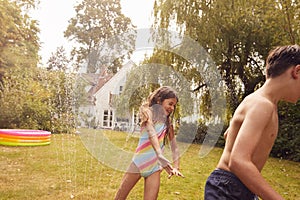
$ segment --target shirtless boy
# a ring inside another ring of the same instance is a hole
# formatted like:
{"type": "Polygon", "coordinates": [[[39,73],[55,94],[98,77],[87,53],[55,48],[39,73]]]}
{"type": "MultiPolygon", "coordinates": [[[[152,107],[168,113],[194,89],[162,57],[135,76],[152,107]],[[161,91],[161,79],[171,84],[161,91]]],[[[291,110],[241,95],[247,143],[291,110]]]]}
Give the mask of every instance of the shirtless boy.
{"type": "Polygon", "coordinates": [[[300,49],[299,45],[290,45],[278,47],[271,51],[266,60],[266,81],[262,87],[245,98],[238,107],[235,112],[228,128],[225,133],[226,144],[222,155],[216,169],[211,174],[206,181],[204,198],[208,200],[234,199],[239,200],[250,200],[261,198],[264,200],[281,200],[284,198],[273,189],[267,181],[262,177],[261,172],[268,158],[278,132],[278,121],[277,106],[278,102],[282,100],[287,102],[296,103],[300,97],[300,49]]]}

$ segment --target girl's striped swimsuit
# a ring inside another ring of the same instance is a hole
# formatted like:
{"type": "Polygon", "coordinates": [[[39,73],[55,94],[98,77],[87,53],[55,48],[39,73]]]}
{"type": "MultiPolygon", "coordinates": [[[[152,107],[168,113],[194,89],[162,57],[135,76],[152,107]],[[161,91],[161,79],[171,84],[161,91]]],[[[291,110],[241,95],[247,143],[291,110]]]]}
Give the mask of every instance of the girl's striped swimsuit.
{"type": "MultiPolygon", "coordinates": [[[[133,161],[140,171],[142,177],[147,177],[153,173],[157,171],[162,169],[158,162],[158,160],[155,152],[149,139],[149,137],[148,133],[144,127],[141,131],[141,136],[133,158],[133,161]]],[[[163,140],[164,142],[164,137],[166,133],[166,125],[163,123],[155,123],[154,127],[159,141],[160,146],[163,152],[164,147],[163,140]]]]}

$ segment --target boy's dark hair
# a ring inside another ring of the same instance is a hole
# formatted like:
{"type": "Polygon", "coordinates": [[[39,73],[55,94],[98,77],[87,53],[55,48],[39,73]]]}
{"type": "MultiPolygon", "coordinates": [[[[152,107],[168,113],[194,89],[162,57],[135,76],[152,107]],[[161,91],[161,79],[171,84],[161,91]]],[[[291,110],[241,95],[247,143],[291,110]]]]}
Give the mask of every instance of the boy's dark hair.
{"type": "Polygon", "coordinates": [[[274,78],[282,74],[289,68],[296,65],[300,64],[300,46],[296,44],[295,45],[291,45],[281,46],[277,47],[270,52],[266,60],[266,70],[267,78],[274,78]]]}

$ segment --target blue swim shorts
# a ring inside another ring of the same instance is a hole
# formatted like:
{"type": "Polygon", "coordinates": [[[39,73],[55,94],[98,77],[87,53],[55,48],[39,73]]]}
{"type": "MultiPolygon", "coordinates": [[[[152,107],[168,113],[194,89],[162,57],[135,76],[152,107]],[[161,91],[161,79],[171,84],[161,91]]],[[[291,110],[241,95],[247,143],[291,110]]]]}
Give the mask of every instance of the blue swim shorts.
{"type": "Polygon", "coordinates": [[[258,197],[254,194],[231,172],[220,169],[216,169],[211,173],[206,182],[204,195],[204,199],[207,200],[258,200],[258,197]]]}

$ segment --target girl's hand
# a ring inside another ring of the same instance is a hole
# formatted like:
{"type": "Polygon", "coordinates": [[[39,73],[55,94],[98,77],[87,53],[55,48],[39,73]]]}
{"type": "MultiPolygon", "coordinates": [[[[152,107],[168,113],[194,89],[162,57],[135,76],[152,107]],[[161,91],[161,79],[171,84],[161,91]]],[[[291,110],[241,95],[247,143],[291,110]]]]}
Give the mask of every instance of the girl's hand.
{"type": "Polygon", "coordinates": [[[178,170],[180,169],[174,168],[173,168],[169,174],[168,178],[170,179],[173,175],[179,176],[184,178],[184,175],[178,170]]]}
{"type": "Polygon", "coordinates": [[[171,165],[172,164],[168,164],[162,168],[165,170],[166,170],[167,174],[170,174],[168,175],[172,174],[173,168],[171,165]]]}

